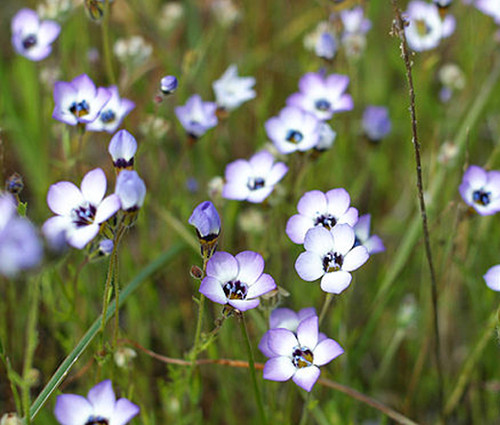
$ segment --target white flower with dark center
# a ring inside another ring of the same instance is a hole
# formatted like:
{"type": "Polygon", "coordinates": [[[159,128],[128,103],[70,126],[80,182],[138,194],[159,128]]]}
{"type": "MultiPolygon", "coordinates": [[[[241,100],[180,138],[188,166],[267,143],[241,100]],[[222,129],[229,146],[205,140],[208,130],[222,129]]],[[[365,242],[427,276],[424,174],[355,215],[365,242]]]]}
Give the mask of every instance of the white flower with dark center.
{"type": "Polygon", "coordinates": [[[500,171],[486,171],[479,166],[471,165],[464,174],[462,181],[459,187],[459,191],[463,199],[468,205],[472,207],[481,215],[491,215],[500,211],[500,171]]]}
{"type": "Polygon", "coordinates": [[[199,95],[195,94],[188,99],[185,105],[175,107],[175,113],[178,119],[188,134],[194,138],[198,138],[205,134],[210,129],[216,126],[218,122],[216,114],[217,105],[213,102],[204,102],[199,95]]]}
{"type": "Polygon", "coordinates": [[[274,163],[274,157],[268,152],[264,150],[257,153],[248,160],[239,159],[227,165],[225,172],[225,178],[226,182],[222,191],[222,196],[227,199],[242,200],[246,200],[253,203],[259,203],[268,197],[273,190],[275,185],[282,179],[289,169],[284,163],[280,162],[274,163]]]}
{"type": "Polygon", "coordinates": [[[105,105],[100,112],[97,118],[86,126],[86,130],[91,131],[105,131],[109,133],[114,133],[120,126],[125,116],[129,114],[135,107],[135,103],[128,99],[122,98],[120,97],[117,86],[112,86],[107,89],[112,94],[109,100],[105,105]]]}
{"type": "Polygon", "coordinates": [[[233,63],[225,72],[220,79],[216,80],[213,84],[213,88],[215,95],[217,105],[222,108],[228,111],[233,110],[240,106],[243,103],[256,97],[256,93],[253,89],[255,82],[255,77],[239,77],[237,66],[233,63]]]}
{"type": "Polygon", "coordinates": [[[381,252],[385,251],[385,247],[380,237],[376,235],[370,235],[371,214],[365,214],[359,218],[353,229],[355,233],[355,246],[361,245],[365,247],[370,255],[381,252]]]}
{"type": "Polygon", "coordinates": [[[306,251],[300,254],[295,263],[295,268],[300,277],[306,281],[314,281],[321,278],[321,288],[326,292],[340,294],[349,286],[352,279],[351,272],[362,266],[369,258],[368,252],[364,246],[355,246],[355,233],[351,226],[344,224],[338,224],[330,230],[323,227],[315,227],[307,232],[304,242],[304,247],[306,251]]]}
{"type": "Polygon", "coordinates": [[[406,13],[409,23],[405,28],[405,33],[408,44],[410,48],[416,51],[423,51],[433,49],[437,47],[442,39],[448,37],[454,32],[455,26],[455,18],[448,14],[442,20],[438,8],[435,4],[425,2],[420,0],[413,0],[408,5],[406,13]]]}
{"type": "Polygon", "coordinates": [[[74,394],[64,394],[57,397],[56,405],[54,411],[56,418],[61,425],[124,425],[139,413],[139,407],[128,400],[124,398],[116,399],[110,380],[105,380],[92,388],[88,393],[86,398],[82,396],[74,394]]]}
{"type": "Polygon", "coordinates": [[[40,21],[38,14],[34,10],[23,8],[16,13],[11,22],[12,38],[12,43],[17,53],[33,61],[40,61],[47,57],[52,52],[52,44],[59,35],[61,28],[57,22],[49,20],[40,21]]]}
{"type": "Polygon", "coordinates": [[[272,329],[267,332],[270,352],[275,354],[265,364],[263,373],[264,379],[285,382],[291,378],[298,385],[306,391],[311,391],[321,373],[319,368],[345,352],[335,340],[327,338],[319,339],[318,317],[315,315],[302,320],[298,326],[296,334],[289,330],[284,328],[272,329]]]}
{"type": "Polygon", "coordinates": [[[320,133],[320,123],[314,115],[296,107],[288,107],[282,109],[279,115],[271,118],[265,122],[266,133],[281,154],[288,154],[297,151],[303,152],[313,148],[318,144],[320,133]]]}
{"type": "Polygon", "coordinates": [[[98,168],[87,173],[82,180],[80,189],[71,182],[63,181],[52,185],[49,189],[47,197],[48,206],[56,215],[45,222],[42,230],[47,235],[64,234],[67,243],[75,248],[82,249],[99,233],[100,225],[110,218],[119,210],[121,205],[119,197],[115,194],[110,195],[104,199],[107,184],[105,173],[98,168]]]}
{"type": "Polygon", "coordinates": [[[261,255],[255,252],[249,251],[245,251],[238,254],[234,257],[230,254],[226,252],[216,252],[210,259],[207,264],[206,271],[206,276],[201,283],[199,291],[214,302],[221,304],[228,304],[238,310],[243,311],[257,307],[260,302],[259,297],[276,288],[276,285],[273,279],[269,274],[263,273],[264,267],[264,261],[261,255]]]}
{"type": "Polygon", "coordinates": [[[354,227],[358,219],[358,211],[355,207],[350,207],[350,197],[348,192],[342,188],[337,188],[324,193],[318,190],[309,191],[302,196],[297,205],[298,214],[291,217],[288,221],[286,227],[286,233],[294,243],[300,244],[304,243],[304,239],[308,230],[317,226],[322,226],[329,230],[334,227],[337,223],[344,223],[354,227]]]}

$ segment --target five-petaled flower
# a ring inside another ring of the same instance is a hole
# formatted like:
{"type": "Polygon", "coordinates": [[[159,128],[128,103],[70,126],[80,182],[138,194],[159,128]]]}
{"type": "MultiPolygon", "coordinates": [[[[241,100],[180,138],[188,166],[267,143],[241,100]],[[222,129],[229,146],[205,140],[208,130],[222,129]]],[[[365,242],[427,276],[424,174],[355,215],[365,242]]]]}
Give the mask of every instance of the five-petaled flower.
{"type": "Polygon", "coordinates": [[[12,43],[17,53],[33,61],[40,61],[47,57],[52,52],[52,44],[59,35],[61,28],[57,22],[49,20],[40,21],[38,14],[33,10],[27,8],[23,8],[16,13],[11,22],[12,38],[12,43]]]}
{"type": "Polygon", "coordinates": [[[110,99],[111,93],[107,88],[97,88],[92,81],[85,73],[73,79],[71,82],[65,82],[59,81],[55,83],[53,93],[55,104],[53,114],[53,118],[70,125],[85,124],[91,123],[97,118],[102,109],[110,99]]]}
{"type": "Polygon", "coordinates": [[[309,191],[302,196],[297,205],[298,213],[289,219],[286,226],[286,233],[294,243],[302,244],[308,230],[317,226],[322,226],[328,229],[332,228],[338,223],[345,223],[354,226],[358,219],[358,211],[355,207],[350,207],[350,197],[348,192],[342,188],[337,188],[324,193],[318,190],[309,191]]]}
{"type": "Polygon", "coordinates": [[[322,121],[331,119],[334,113],[352,110],[354,105],[351,95],[344,93],[349,83],[349,77],[344,75],[336,74],[325,76],[321,73],[307,73],[299,80],[299,92],[295,93],[288,97],[287,101],[287,105],[300,108],[315,115],[318,119],[322,121]]]}
{"type": "Polygon", "coordinates": [[[57,397],[54,413],[58,422],[62,425],[124,425],[139,413],[139,407],[128,400],[124,398],[116,399],[110,380],[105,380],[88,391],[87,398],[74,394],[62,394],[57,397]]]}
{"type": "Polygon", "coordinates": [[[300,254],[295,263],[295,268],[300,277],[306,281],[314,281],[321,278],[321,288],[326,292],[340,294],[349,286],[352,279],[351,272],[359,268],[368,260],[369,256],[367,249],[363,246],[355,246],[355,235],[352,227],[347,224],[337,224],[330,231],[323,227],[315,227],[307,232],[304,242],[304,247],[306,251],[300,254]]]}
{"type": "Polygon", "coordinates": [[[230,111],[235,109],[245,102],[256,97],[256,93],[252,88],[255,84],[255,77],[239,77],[237,66],[233,63],[218,80],[214,81],[213,86],[217,105],[224,110],[230,111]]]}
{"type": "Polygon", "coordinates": [[[325,365],[344,352],[341,346],[333,339],[325,338],[320,341],[318,326],[318,317],[314,315],[300,322],[296,333],[284,328],[272,329],[268,331],[268,342],[270,350],[276,354],[266,362],[263,373],[264,379],[279,381],[286,381],[291,378],[298,386],[309,392],[313,387],[321,373],[319,367],[325,365]]]}
{"type": "Polygon", "coordinates": [[[129,114],[135,107],[135,103],[128,99],[122,98],[120,97],[117,86],[111,86],[107,88],[111,96],[108,101],[99,113],[98,117],[93,121],[87,124],[86,129],[88,131],[105,131],[109,133],[114,133],[120,126],[125,116],[129,114]]]}
{"type": "Polygon", "coordinates": [[[206,131],[216,126],[218,122],[216,114],[217,105],[213,102],[204,102],[199,95],[195,94],[188,99],[185,105],[175,107],[175,113],[178,119],[188,134],[195,139],[204,135],[206,131]]]}
{"type": "Polygon", "coordinates": [[[259,203],[264,201],[273,190],[275,185],[281,180],[288,171],[288,167],[282,162],[274,163],[274,157],[267,151],[263,150],[252,156],[248,161],[241,159],[234,161],[226,166],[225,175],[226,182],[223,188],[222,195],[225,199],[244,200],[254,203],[259,203]]]}
{"type": "Polygon", "coordinates": [[[473,165],[468,168],[463,177],[462,182],[459,187],[459,191],[465,203],[471,206],[481,215],[490,215],[494,214],[500,210],[500,171],[486,171],[478,166],[473,165]]]}
{"type": "Polygon", "coordinates": [[[206,271],[206,276],[201,283],[199,291],[214,302],[225,305],[228,304],[238,310],[243,311],[257,307],[260,302],[259,297],[276,288],[276,285],[273,279],[269,274],[263,273],[264,267],[264,261],[261,255],[255,252],[249,251],[245,251],[233,256],[226,252],[216,252],[210,259],[207,264],[206,271]]]}
{"type": "Polygon", "coordinates": [[[385,251],[385,247],[380,237],[376,235],[370,235],[371,214],[365,214],[359,218],[353,229],[355,233],[355,246],[361,245],[365,247],[370,255],[378,253],[385,251]]]}
{"type": "Polygon", "coordinates": [[[119,198],[115,193],[104,198],[106,190],[106,177],[102,169],[98,168],[87,173],[82,180],[80,189],[73,183],[66,181],[55,183],[49,188],[47,199],[48,206],[56,215],[45,222],[42,229],[45,234],[50,235],[63,234],[68,244],[76,248],[81,249],[99,233],[100,225],[110,218],[119,210],[121,205],[119,198]]]}

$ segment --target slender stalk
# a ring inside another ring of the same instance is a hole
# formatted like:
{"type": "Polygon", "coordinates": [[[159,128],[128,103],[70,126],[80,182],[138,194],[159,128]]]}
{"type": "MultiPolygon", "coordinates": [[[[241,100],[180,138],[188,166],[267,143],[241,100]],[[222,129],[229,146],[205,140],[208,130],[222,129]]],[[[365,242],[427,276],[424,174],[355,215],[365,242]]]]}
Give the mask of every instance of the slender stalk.
{"type": "MultiPolygon", "coordinates": [[[[30,410],[30,414],[31,420],[33,420],[52,394],[58,387],[68,374],[73,366],[89,345],[99,333],[101,329],[103,320],[106,322],[111,318],[115,311],[115,305],[111,304],[105,316],[99,316],[80,340],[72,351],[64,360],[55,372],[33,403],[30,410]]],[[[140,272],[123,290],[120,300],[120,307],[128,298],[144,281],[161,268],[172,261],[185,247],[184,244],[178,243],[162,253],[157,258],[144,268],[140,272]]]]}
{"type": "Polygon", "coordinates": [[[309,405],[308,407],[311,397],[311,392],[308,392],[304,399],[301,416],[300,420],[299,425],[306,425],[308,417],[309,409],[309,405]]]}
{"type": "Polygon", "coordinates": [[[114,329],[113,346],[112,344],[113,352],[116,347],[116,342],[118,338],[119,326],[119,297],[120,293],[118,273],[119,273],[118,260],[118,247],[121,240],[127,229],[125,225],[121,224],[114,241],[114,245],[112,255],[114,255],[114,279],[113,277],[115,300],[115,320],[114,329]]]}
{"type": "Polygon", "coordinates": [[[240,322],[241,330],[245,343],[249,360],[248,363],[249,368],[256,400],[258,407],[262,425],[266,425],[267,423],[261,395],[257,381],[255,365],[254,358],[249,337],[246,324],[245,318],[243,313],[241,313],[241,318],[240,322]]]}
{"type": "Polygon", "coordinates": [[[320,313],[318,324],[318,326],[320,326],[324,318],[333,299],[333,294],[331,293],[327,293],[322,309],[320,313]]]}
{"type": "Polygon", "coordinates": [[[110,47],[109,34],[109,23],[110,9],[109,0],[105,0],[104,9],[104,14],[101,29],[102,27],[102,43],[105,65],[108,80],[111,85],[116,85],[116,80],[114,74],[110,47]]]}
{"type": "Polygon", "coordinates": [[[30,285],[31,294],[30,301],[30,308],[28,317],[26,339],[26,346],[23,370],[21,396],[22,394],[22,401],[24,417],[26,425],[30,425],[31,420],[30,415],[30,373],[32,369],[35,349],[37,345],[37,333],[36,329],[38,317],[38,312],[40,292],[40,283],[38,279],[30,285]]]}
{"type": "Polygon", "coordinates": [[[441,352],[438,305],[437,284],[430,243],[430,237],[427,219],[427,215],[423,188],[420,143],[418,138],[416,108],[416,100],[412,74],[412,62],[408,48],[404,30],[405,24],[400,11],[397,5],[397,0],[392,0],[395,16],[394,31],[401,41],[401,50],[406,70],[406,75],[409,87],[410,107],[412,134],[412,142],[414,149],[416,167],[417,187],[424,239],[425,250],[431,278],[432,307],[434,335],[435,337],[434,354],[438,375],[438,404],[442,413],[444,394],[444,382],[442,365],[441,360],[441,352]]]}

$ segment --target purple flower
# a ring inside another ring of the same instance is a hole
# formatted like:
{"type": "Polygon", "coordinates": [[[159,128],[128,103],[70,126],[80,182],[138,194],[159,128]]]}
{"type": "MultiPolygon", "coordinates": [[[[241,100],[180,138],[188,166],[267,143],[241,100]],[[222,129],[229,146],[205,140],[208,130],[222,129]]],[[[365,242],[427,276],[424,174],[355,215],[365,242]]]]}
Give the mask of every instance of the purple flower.
{"type": "Polygon", "coordinates": [[[233,64],[231,64],[220,79],[215,81],[212,86],[215,94],[217,105],[227,111],[233,110],[240,106],[243,103],[256,97],[256,93],[253,89],[255,82],[255,77],[239,77],[237,66],[233,64]]]}
{"type": "Polygon", "coordinates": [[[313,387],[321,373],[319,368],[345,352],[335,340],[327,338],[319,341],[318,316],[312,316],[302,321],[297,328],[297,336],[289,330],[282,328],[270,330],[268,339],[270,348],[276,355],[268,360],[265,365],[263,375],[265,379],[277,381],[286,381],[291,378],[298,386],[309,392],[313,387]]]}
{"type": "Polygon", "coordinates": [[[112,138],[108,147],[108,151],[112,158],[114,166],[119,169],[132,168],[134,164],[134,159],[137,149],[137,143],[135,138],[126,130],[119,130],[112,138]]]}
{"type": "Polygon", "coordinates": [[[176,77],[171,75],[167,75],[161,79],[160,88],[163,94],[168,95],[169,95],[175,92],[178,86],[178,81],[176,77]]]}
{"type": "Polygon", "coordinates": [[[10,194],[0,193],[0,274],[8,277],[12,277],[21,271],[34,267],[40,262],[42,255],[42,247],[34,227],[27,219],[18,216],[15,200],[10,194]]]}
{"type": "Polygon", "coordinates": [[[327,31],[323,31],[319,36],[316,41],[314,48],[315,52],[317,56],[328,60],[333,59],[338,49],[337,42],[333,34],[327,31]]]}
{"type": "Polygon", "coordinates": [[[265,126],[267,134],[279,152],[283,154],[288,154],[297,151],[306,151],[317,145],[319,138],[319,121],[314,115],[296,107],[289,106],[282,109],[278,117],[273,117],[266,121],[265,126]]]}
{"type": "Polygon", "coordinates": [[[315,115],[318,119],[322,121],[331,119],[334,113],[346,111],[353,109],[353,101],[350,95],[344,93],[349,83],[349,77],[338,74],[332,74],[326,77],[321,73],[307,73],[299,80],[299,88],[300,92],[292,94],[287,100],[287,105],[300,108],[315,115]]]}
{"type": "Polygon", "coordinates": [[[106,89],[112,94],[108,101],[100,112],[98,116],[94,121],[87,124],[86,129],[88,131],[105,131],[109,133],[114,133],[120,126],[125,116],[129,114],[135,107],[135,103],[128,99],[120,98],[117,86],[112,86],[106,89]]]}
{"type": "Polygon", "coordinates": [[[474,4],[476,8],[485,14],[490,16],[494,18],[496,24],[500,24],[500,0],[476,0],[474,4]]]}
{"type": "MultiPolygon", "coordinates": [[[[280,308],[274,309],[271,313],[269,327],[271,329],[281,328],[288,329],[295,334],[300,323],[300,322],[312,316],[316,316],[316,310],[312,307],[302,309],[297,313],[291,309],[285,308],[280,308]]],[[[259,346],[260,351],[267,357],[273,357],[277,355],[269,348],[269,332],[266,332],[261,339],[259,346]]]]}
{"type": "Polygon", "coordinates": [[[496,266],[491,267],[483,277],[485,281],[487,286],[491,289],[495,291],[500,291],[500,265],[494,265],[496,266]]]}
{"type": "Polygon", "coordinates": [[[55,107],[53,113],[53,118],[70,125],[77,125],[78,123],[87,124],[93,122],[98,116],[102,109],[110,99],[111,93],[108,89],[102,88],[97,89],[92,81],[85,73],[73,79],[71,82],[56,82],[54,86],[54,90],[53,94],[55,103],[55,107]]]}
{"type": "Polygon", "coordinates": [[[351,272],[362,266],[369,258],[368,252],[364,246],[354,246],[355,240],[354,230],[348,224],[337,224],[330,231],[323,227],[318,227],[308,230],[304,242],[304,247],[306,251],[300,254],[295,263],[295,268],[300,277],[306,281],[314,281],[321,278],[321,288],[326,292],[340,294],[349,286],[352,279],[351,272]]]}
{"type": "Polygon", "coordinates": [[[98,168],[87,173],[82,180],[80,189],[71,182],[63,181],[52,185],[49,189],[47,197],[48,206],[56,215],[45,222],[42,229],[45,235],[55,235],[64,233],[66,241],[75,248],[81,249],[99,233],[100,224],[105,222],[120,209],[120,200],[116,193],[104,198],[107,184],[105,173],[98,168]]]}
{"type": "Polygon", "coordinates": [[[111,254],[114,248],[114,244],[113,240],[109,239],[104,239],[99,242],[99,251],[100,255],[107,256],[111,254]]]}
{"type": "Polygon", "coordinates": [[[382,106],[369,106],[364,110],[362,123],[363,129],[367,137],[372,141],[376,142],[381,140],[388,135],[391,130],[391,122],[389,116],[389,112],[387,108],[382,106]]]}
{"type": "Polygon", "coordinates": [[[369,255],[379,253],[385,251],[385,247],[380,237],[376,235],[370,235],[370,228],[371,214],[366,214],[358,218],[358,222],[354,225],[355,239],[355,246],[362,245],[367,249],[369,255]]]}
{"type": "Polygon", "coordinates": [[[371,21],[364,17],[364,12],[363,7],[359,6],[349,10],[342,10],[340,13],[340,17],[342,21],[344,28],[344,35],[359,34],[364,34],[370,30],[371,26],[371,21]]]}
{"type": "Polygon", "coordinates": [[[358,219],[358,211],[355,207],[350,207],[350,197],[348,192],[342,188],[336,188],[324,193],[318,190],[309,191],[304,194],[299,201],[297,207],[299,213],[291,217],[288,221],[286,227],[286,233],[294,243],[300,244],[304,243],[304,239],[308,230],[317,226],[323,226],[329,230],[338,223],[345,223],[354,226],[358,219]]]}
{"type": "Polygon", "coordinates": [[[419,0],[413,0],[408,5],[406,13],[409,23],[405,28],[405,33],[409,47],[416,51],[423,51],[436,48],[439,44],[442,38],[448,37],[454,32],[455,26],[455,17],[448,15],[441,19],[437,5],[419,0]]]}
{"type": "Polygon", "coordinates": [[[52,49],[51,45],[59,35],[61,27],[57,22],[48,20],[40,21],[38,15],[34,10],[23,8],[16,13],[11,22],[12,38],[12,43],[17,53],[33,61],[39,61],[44,59],[51,53],[52,49]]]}
{"type": "Polygon", "coordinates": [[[486,171],[478,166],[473,165],[468,168],[463,177],[462,182],[459,187],[459,191],[465,203],[471,206],[481,215],[490,215],[494,214],[500,210],[500,171],[486,171]]]}
{"type": "Polygon", "coordinates": [[[234,161],[226,166],[225,175],[226,182],[222,191],[222,196],[227,199],[242,200],[246,200],[253,203],[259,203],[265,200],[273,190],[275,185],[279,182],[288,171],[288,167],[283,162],[274,163],[274,157],[267,151],[263,150],[252,156],[248,161],[241,159],[234,161]]]}
{"type": "Polygon", "coordinates": [[[64,394],[57,397],[54,413],[59,423],[63,425],[100,424],[113,425],[124,425],[139,413],[139,407],[128,400],[124,398],[116,399],[110,380],[106,380],[91,388],[86,397],[74,394],[64,394]]]}
{"type": "Polygon", "coordinates": [[[142,207],[146,193],[146,186],[143,180],[139,176],[137,172],[132,170],[122,170],[118,175],[116,184],[115,193],[119,198],[122,210],[129,212],[136,211],[142,207]]]}
{"type": "Polygon", "coordinates": [[[195,227],[199,238],[204,239],[211,239],[218,236],[220,232],[221,224],[219,215],[213,203],[209,201],[205,201],[198,205],[193,211],[188,221],[188,223],[195,227]]]}
{"type": "Polygon", "coordinates": [[[276,288],[276,285],[273,279],[269,274],[263,273],[264,267],[264,260],[260,254],[250,251],[245,251],[238,254],[234,257],[230,254],[226,252],[216,252],[210,259],[207,264],[206,271],[206,276],[201,283],[199,291],[214,302],[221,304],[228,304],[238,310],[243,311],[257,307],[260,301],[259,297],[276,288]]]}
{"type": "Polygon", "coordinates": [[[322,152],[330,149],[333,145],[336,137],[336,133],[327,122],[321,122],[319,128],[319,138],[318,142],[314,148],[316,150],[322,152]]]}
{"type": "Polygon", "coordinates": [[[217,106],[214,102],[203,102],[199,95],[193,95],[188,100],[184,106],[179,106],[175,108],[175,114],[188,134],[194,138],[198,138],[204,135],[206,131],[216,126],[218,122],[215,112],[216,112],[217,106]]]}

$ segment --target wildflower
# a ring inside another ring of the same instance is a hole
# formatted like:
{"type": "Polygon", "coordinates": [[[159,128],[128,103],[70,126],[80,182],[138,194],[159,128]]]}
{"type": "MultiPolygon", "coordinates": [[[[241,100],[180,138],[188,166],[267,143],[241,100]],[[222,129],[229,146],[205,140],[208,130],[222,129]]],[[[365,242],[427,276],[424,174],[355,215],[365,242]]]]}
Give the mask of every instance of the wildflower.
{"type": "Polygon", "coordinates": [[[199,291],[214,302],[221,304],[228,304],[237,310],[244,311],[257,307],[260,301],[258,297],[271,291],[277,287],[273,279],[269,274],[263,273],[264,267],[264,260],[260,254],[250,251],[245,251],[238,254],[234,257],[230,254],[226,252],[216,252],[208,261],[206,269],[206,276],[201,283],[199,291]]]}
{"type": "Polygon", "coordinates": [[[308,230],[317,226],[322,226],[329,230],[334,227],[337,223],[345,223],[354,226],[358,219],[358,211],[355,207],[350,207],[350,197],[348,192],[342,188],[337,188],[324,193],[318,190],[309,191],[302,196],[297,205],[297,209],[299,213],[291,217],[288,221],[286,227],[286,233],[294,243],[300,244],[304,243],[304,239],[308,230]]]}
{"type": "Polygon", "coordinates": [[[352,279],[351,272],[359,268],[368,260],[369,256],[367,249],[363,246],[354,246],[355,240],[354,230],[348,224],[337,224],[330,231],[323,227],[318,227],[308,230],[304,242],[304,247],[306,251],[300,254],[295,263],[295,268],[300,277],[306,281],[314,281],[321,278],[321,288],[326,292],[339,294],[348,287],[352,279]]]}
{"type": "Polygon", "coordinates": [[[338,48],[335,32],[330,22],[326,21],[322,21],[317,26],[314,31],[304,37],[304,44],[305,48],[315,53],[319,57],[329,60],[334,58],[338,48]]]}
{"type": "Polygon", "coordinates": [[[353,101],[350,95],[344,93],[349,83],[349,77],[338,74],[333,74],[325,76],[321,73],[313,73],[311,72],[304,75],[299,82],[299,92],[295,93],[288,97],[287,101],[287,105],[300,108],[315,115],[317,119],[322,121],[331,119],[334,113],[346,111],[353,109],[353,101]]]}
{"type": "Polygon", "coordinates": [[[100,255],[102,256],[106,256],[110,255],[113,251],[114,247],[114,243],[113,240],[109,239],[104,239],[99,242],[98,250],[100,255]]]}
{"type": "Polygon", "coordinates": [[[161,92],[166,95],[167,95],[171,94],[175,92],[178,86],[178,81],[176,77],[171,75],[167,75],[161,79],[160,88],[161,92]]]}
{"type": "Polygon", "coordinates": [[[70,125],[87,124],[94,121],[111,97],[111,92],[107,89],[101,87],[97,89],[92,81],[85,73],[73,79],[71,82],[63,82],[59,81],[55,83],[53,95],[54,96],[55,106],[53,113],[53,118],[70,125]]]}
{"type": "Polygon", "coordinates": [[[71,10],[74,6],[73,1],[71,0],[45,0],[44,3],[38,5],[37,10],[38,14],[41,19],[58,19],[60,20],[66,17],[71,10]]]}
{"type": "Polygon", "coordinates": [[[462,90],[465,86],[465,77],[463,72],[457,65],[452,63],[444,64],[439,70],[438,75],[439,80],[443,86],[440,91],[439,96],[441,101],[445,102],[449,101],[454,92],[462,90]]]}
{"type": "Polygon", "coordinates": [[[365,110],[363,114],[362,124],[364,132],[370,141],[377,142],[381,140],[388,135],[391,130],[391,122],[389,116],[389,112],[387,108],[382,106],[368,106],[365,110]]]}
{"type": "Polygon", "coordinates": [[[112,158],[115,168],[119,170],[122,169],[132,169],[134,164],[134,159],[137,149],[137,143],[133,135],[126,130],[119,130],[112,138],[108,147],[108,151],[112,158]]]}
{"type": "Polygon", "coordinates": [[[319,134],[319,138],[317,143],[314,147],[315,150],[322,152],[330,149],[333,145],[336,137],[336,133],[327,122],[320,122],[318,130],[319,134]]]}
{"type": "Polygon", "coordinates": [[[160,14],[159,23],[159,27],[165,31],[168,31],[173,29],[184,15],[184,10],[183,6],[181,2],[172,1],[167,3],[163,5],[160,14]]]}
{"type": "Polygon", "coordinates": [[[106,380],[91,388],[86,397],[74,394],[62,394],[57,397],[54,413],[58,422],[63,425],[99,424],[110,425],[124,425],[139,413],[139,407],[128,400],[124,398],[116,399],[110,380],[106,380]]]}
{"type": "Polygon", "coordinates": [[[114,215],[120,208],[120,199],[115,193],[104,198],[107,184],[105,173],[98,168],[87,173],[82,180],[80,189],[71,182],[63,181],[52,185],[49,189],[47,197],[48,206],[57,215],[45,221],[42,231],[47,235],[64,234],[66,241],[75,248],[81,249],[97,235],[101,224],[114,215]]]}
{"type": "Polygon", "coordinates": [[[198,205],[193,211],[188,221],[188,223],[195,227],[200,244],[201,254],[205,261],[211,257],[217,248],[218,239],[220,232],[221,224],[219,215],[213,203],[209,201],[205,201],[198,205]]]}
{"type": "MultiPolygon", "coordinates": [[[[287,308],[277,308],[272,311],[269,320],[269,329],[274,329],[281,328],[288,329],[295,334],[300,323],[300,322],[312,316],[316,316],[316,310],[312,307],[301,309],[299,313],[287,308]]],[[[276,356],[269,346],[269,332],[266,332],[259,343],[259,350],[267,357],[272,357],[276,356]]]]}
{"type": "Polygon", "coordinates": [[[340,13],[340,17],[343,25],[344,31],[344,36],[348,34],[363,34],[367,33],[370,29],[372,25],[370,20],[364,17],[364,12],[363,7],[359,6],[349,10],[342,10],[340,13]]]}
{"type": "Polygon", "coordinates": [[[175,108],[175,114],[188,134],[195,139],[200,137],[205,134],[206,131],[216,126],[218,122],[217,118],[215,114],[217,106],[214,102],[203,102],[199,95],[194,95],[189,98],[184,106],[179,106],[175,108]]]}
{"type": "Polygon", "coordinates": [[[345,352],[335,340],[327,338],[319,341],[318,320],[318,316],[312,316],[302,321],[297,328],[297,335],[287,329],[281,328],[268,330],[269,347],[276,355],[268,360],[265,365],[263,375],[265,379],[277,381],[286,381],[291,378],[298,386],[309,392],[313,387],[321,373],[319,368],[345,352]]]}
{"type": "Polygon", "coordinates": [[[136,68],[144,64],[151,56],[153,49],[152,45],[145,41],[143,37],[139,36],[133,36],[126,39],[118,39],[115,43],[113,49],[115,55],[120,62],[132,68],[136,68]]]}
{"type": "Polygon", "coordinates": [[[495,291],[500,291],[500,265],[494,265],[496,266],[491,267],[483,277],[485,281],[487,286],[491,289],[495,291]]]}
{"type": "Polygon", "coordinates": [[[211,10],[214,16],[220,25],[227,27],[231,26],[235,23],[241,18],[242,14],[241,10],[230,0],[213,0],[211,4],[211,10]]]}
{"type": "Polygon", "coordinates": [[[408,5],[406,14],[409,21],[409,25],[405,27],[405,33],[408,44],[410,48],[416,51],[423,51],[433,49],[438,46],[442,38],[448,37],[454,32],[455,26],[455,20],[453,16],[448,15],[443,19],[440,17],[438,9],[435,4],[431,4],[420,0],[412,0],[408,5]]]}
{"type": "Polygon", "coordinates": [[[52,44],[59,35],[61,28],[57,22],[49,20],[40,21],[38,14],[33,10],[27,8],[23,8],[16,13],[11,22],[12,38],[12,43],[17,53],[33,61],[39,61],[44,59],[52,52],[52,44]]]}
{"type": "Polygon", "coordinates": [[[163,139],[168,132],[170,128],[170,123],[161,117],[151,114],[147,114],[144,118],[139,125],[139,130],[142,135],[151,139],[158,140],[156,141],[163,139]]]}
{"type": "Polygon", "coordinates": [[[366,214],[358,218],[357,222],[353,227],[355,235],[355,242],[354,246],[358,246],[360,245],[365,247],[370,255],[378,253],[385,251],[385,247],[380,237],[376,235],[370,235],[370,230],[371,214],[366,214]]]}
{"type": "Polygon", "coordinates": [[[474,4],[476,8],[485,14],[494,18],[496,24],[500,24],[500,0],[476,0],[474,4]]]}
{"type": "Polygon", "coordinates": [[[237,66],[232,63],[221,77],[212,84],[214,91],[217,105],[224,110],[230,111],[235,109],[245,102],[256,97],[256,93],[252,88],[255,84],[255,77],[239,77],[237,66]]]}
{"type": "Polygon", "coordinates": [[[316,146],[319,140],[319,121],[314,115],[303,110],[297,107],[289,106],[282,109],[278,117],[273,117],[266,121],[265,126],[267,134],[279,152],[283,154],[291,153],[298,150],[304,152],[316,146]]]}
{"type": "Polygon", "coordinates": [[[139,176],[137,172],[133,170],[122,170],[117,178],[115,193],[119,197],[122,210],[128,212],[133,212],[138,210],[142,207],[146,193],[146,186],[143,180],[139,176]]]}
{"type": "Polygon", "coordinates": [[[0,193],[0,274],[11,278],[19,272],[36,266],[40,261],[42,257],[42,248],[34,227],[28,220],[17,215],[17,209],[15,199],[10,193],[0,193]]]}
{"type": "Polygon", "coordinates": [[[494,214],[500,210],[500,171],[486,171],[480,167],[473,165],[468,168],[463,177],[462,182],[459,187],[459,191],[465,203],[471,206],[481,215],[490,215],[494,214]]]}
{"type": "Polygon", "coordinates": [[[264,150],[252,156],[249,161],[239,159],[227,165],[225,171],[225,178],[226,182],[222,191],[222,197],[227,199],[242,200],[246,200],[253,203],[259,203],[268,197],[273,190],[275,185],[282,179],[289,169],[284,163],[280,162],[274,163],[274,157],[268,152],[264,150]]]}
{"type": "Polygon", "coordinates": [[[120,126],[125,116],[129,114],[135,107],[135,103],[128,99],[120,98],[117,86],[112,86],[107,89],[111,95],[108,102],[105,105],[100,112],[97,118],[86,126],[86,130],[91,131],[105,131],[109,133],[114,133],[120,126]]]}

